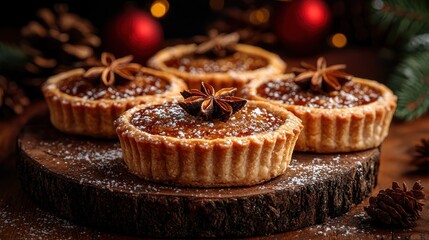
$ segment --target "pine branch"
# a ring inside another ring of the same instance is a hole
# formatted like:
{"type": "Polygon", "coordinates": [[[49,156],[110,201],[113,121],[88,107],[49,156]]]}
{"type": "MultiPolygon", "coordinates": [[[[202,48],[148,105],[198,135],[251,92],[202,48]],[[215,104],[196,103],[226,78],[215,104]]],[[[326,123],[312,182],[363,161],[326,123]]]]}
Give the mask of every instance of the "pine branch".
{"type": "Polygon", "coordinates": [[[0,74],[4,74],[5,75],[16,72],[23,72],[25,68],[25,64],[27,63],[28,59],[27,55],[19,48],[2,42],[0,42],[0,74]]]}
{"type": "Polygon", "coordinates": [[[392,44],[398,40],[407,40],[417,35],[424,33],[429,32],[429,1],[425,0],[413,0],[409,1],[405,0],[374,0],[372,6],[373,13],[372,18],[373,23],[377,25],[379,29],[387,34],[387,40],[389,44],[392,44]]]}
{"type": "Polygon", "coordinates": [[[398,65],[390,79],[390,86],[394,91],[398,98],[397,108],[395,114],[399,118],[406,120],[412,120],[418,118],[429,110],[429,68],[426,66],[429,61],[429,51],[425,51],[423,52],[414,52],[409,55],[398,65]]]}
{"type": "Polygon", "coordinates": [[[425,51],[429,51],[429,33],[425,33],[417,36],[411,39],[407,45],[405,47],[405,51],[409,53],[425,51]]]}

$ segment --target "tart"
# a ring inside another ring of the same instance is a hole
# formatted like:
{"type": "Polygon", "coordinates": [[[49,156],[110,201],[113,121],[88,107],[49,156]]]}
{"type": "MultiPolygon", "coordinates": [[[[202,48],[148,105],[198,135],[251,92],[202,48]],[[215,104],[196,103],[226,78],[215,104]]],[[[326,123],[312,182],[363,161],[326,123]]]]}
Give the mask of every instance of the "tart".
{"type": "Polygon", "coordinates": [[[216,93],[210,85],[203,83],[201,90],[188,90],[181,92],[186,100],[180,102],[176,100],[159,104],[149,104],[137,106],[127,111],[115,121],[116,129],[123,152],[123,158],[130,171],[144,179],[173,185],[207,187],[228,186],[245,186],[255,184],[269,180],[284,173],[290,161],[294,146],[302,127],[301,121],[290,112],[281,107],[260,101],[248,101],[231,95],[237,90],[235,88],[223,89],[216,93]]]}
{"type": "Polygon", "coordinates": [[[212,35],[209,41],[199,44],[186,44],[173,46],[163,49],[154,55],[148,62],[149,66],[171,73],[183,79],[191,90],[199,88],[201,82],[205,82],[213,86],[217,90],[227,87],[234,87],[238,89],[239,95],[243,87],[249,80],[268,75],[284,73],[286,66],[285,62],[277,55],[258,47],[245,44],[237,44],[239,37],[238,33],[234,33],[227,35],[212,35]]]}
{"type": "Polygon", "coordinates": [[[293,69],[296,74],[287,74],[269,78],[261,78],[248,84],[244,91],[247,98],[255,100],[265,101],[282,106],[293,113],[303,121],[304,129],[300,135],[296,145],[295,150],[299,151],[325,153],[358,151],[379,146],[388,134],[389,127],[396,107],[396,97],[389,88],[378,82],[371,80],[354,77],[341,71],[346,65],[335,65],[327,67],[325,59],[322,57],[317,60],[317,67],[304,63],[302,67],[293,69]]]}
{"type": "Polygon", "coordinates": [[[87,70],[80,68],[75,69],[55,75],[49,78],[42,87],[42,90],[50,111],[50,118],[54,127],[66,133],[105,138],[117,138],[113,122],[124,111],[138,104],[151,103],[158,103],[170,98],[179,97],[182,90],[186,89],[186,85],[175,76],[152,69],[142,67],[138,64],[130,63],[132,56],[116,59],[112,54],[102,53],[102,66],[93,67],[87,70]]]}

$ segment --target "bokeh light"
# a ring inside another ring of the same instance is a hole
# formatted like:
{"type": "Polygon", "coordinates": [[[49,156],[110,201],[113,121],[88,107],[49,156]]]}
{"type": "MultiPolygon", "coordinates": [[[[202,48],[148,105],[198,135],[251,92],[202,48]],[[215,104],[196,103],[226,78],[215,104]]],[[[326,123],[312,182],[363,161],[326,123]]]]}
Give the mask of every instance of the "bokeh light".
{"type": "Polygon", "coordinates": [[[150,11],[153,17],[160,18],[164,16],[167,12],[169,8],[169,4],[168,1],[164,0],[156,0],[158,1],[154,1],[151,6],[150,11]]]}
{"type": "Polygon", "coordinates": [[[330,44],[334,47],[338,48],[342,48],[346,46],[347,44],[347,38],[344,34],[340,33],[335,33],[337,34],[333,34],[331,38],[330,44]]]}
{"type": "Polygon", "coordinates": [[[252,24],[256,25],[260,25],[268,22],[268,21],[270,17],[270,12],[265,8],[261,8],[251,12],[249,16],[249,20],[252,24]]]}

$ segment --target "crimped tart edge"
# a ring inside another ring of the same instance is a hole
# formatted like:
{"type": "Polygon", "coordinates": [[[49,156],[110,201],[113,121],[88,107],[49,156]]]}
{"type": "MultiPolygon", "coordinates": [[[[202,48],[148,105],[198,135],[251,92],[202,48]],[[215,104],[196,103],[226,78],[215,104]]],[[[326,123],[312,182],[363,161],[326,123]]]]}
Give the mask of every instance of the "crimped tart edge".
{"type": "Polygon", "coordinates": [[[194,52],[197,46],[196,44],[183,44],[164,48],[157,53],[148,61],[148,65],[154,68],[171,73],[183,79],[187,84],[189,88],[199,88],[201,80],[208,83],[216,89],[219,89],[227,87],[236,87],[240,93],[244,85],[251,79],[270,75],[283,73],[288,65],[276,54],[268,51],[261,48],[245,44],[237,44],[236,47],[237,51],[241,51],[245,53],[252,54],[263,57],[268,60],[267,66],[262,68],[251,71],[219,73],[192,73],[184,72],[174,68],[166,66],[165,61],[174,58],[180,57],[190,53],[194,52]]]}
{"type": "Polygon", "coordinates": [[[279,107],[259,101],[248,101],[253,104],[264,107],[287,119],[287,123],[283,124],[276,131],[257,134],[246,137],[230,137],[212,140],[198,139],[181,139],[167,136],[153,135],[139,130],[129,122],[133,114],[148,105],[140,105],[127,111],[115,121],[116,128],[123,153],[123,159],[131,172],[146,180],[184,186],[210,187],[231,186],[244,186],[257,184],[271,179],[284,173],[291,159],[292,153],[299,134],[302,129],[301,121],[291,113],[279,107]]]}
{"type": "MultiPolygon", "coordinates": [[[[383,140],[387,137],[390,125],[396,106],[397,98],[390,89],[384,85],[373,80],[358,78],[353,78],[354,81],[364,85],[368,85],[380,91],[382,97],[374,102],[367,104],[350,108],[328,109],[316,108],[294,105],[287,105],[277,101],[269,100],[257,95],[257,88],[268,79],[258,79],[251,82],[246,86],[243,92],[247,98],[255,100],[266,101],[284,107],[293,113],[302,120],[304,128],[299,137],[295,149],[297,151],[323,153],[348,152],[357,151],[373,148],[382,144],[383,140]]],[[[286,74],[277,76],[279,80],[295,76],[292,74],[286,74]]],[[[277,79],[273,77],[268,80],[277,79]]]]}
{"type": "Polygon", "coordinates": [[[160,77],[170,82],[170,86],[168,90],[161,94],[140,96],[131,98],[114,100],[109,99],[93,100],[86,100],[76,96],[72,96],[62,92],[58,87],[59,82],[70,77],[82,75],[86,70],[80,68],[58,74],[51,77],[42,85],[42,90],[50,112],[50,118],[53,125],[61,131],[72,134],[83,135],[105,138],[117,138],[116,132],[112,122],[122,113],[126,110],[139,104],[148,103],[159,103],[170,99],[179,97],[181,91],[186,89],[186,85],[178,78],[170,74],[147,68],[142,68],[143,72],[160,77]]]}

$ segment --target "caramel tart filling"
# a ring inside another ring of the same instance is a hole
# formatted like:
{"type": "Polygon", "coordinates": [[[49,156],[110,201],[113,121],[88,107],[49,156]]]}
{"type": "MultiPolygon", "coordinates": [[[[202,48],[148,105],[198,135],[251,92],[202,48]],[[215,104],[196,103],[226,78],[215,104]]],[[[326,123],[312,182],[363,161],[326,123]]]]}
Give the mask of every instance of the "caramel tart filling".
{"type": "Polygon", "coordinates": [[[190,115],[183,110],[178,104],[173,102],[160,105],[153,105],[140,110],[132,115],[130,123],[140,130],[151,134],[178,138],[191,139],[217,139],[229,137],[243,137],[261,133],[272,132],[279,128],[286,120],[279,117],[269,112],[265,109],[250,105],[244,106],[241,110],[236,113],[226,122],[216,120],[212,121],[207,121],[190,115]]]}
{"type": "Polygon", "coordinates": [[[245,53],[239,52],[234,53],[220,58],[215,58],[204,55],[186,55],[182,57],[178,58],[173,58],[164,62],[168,67],[172,67],[184,72],[199,73],[223,73],[232,71],[237,72],[241,72],[254,70],[268,66],[268,62],[265,58],[245,53]]]}
{"type": "Polygon", "coordinates": [[[284,104],[289,105],[296,105],[317,108],[331,109],[342,108],[348,108],[368,104],[376,101],[381,97],[381,93],[376,89],[372,88],[371,86],[365,85],[351,81],[346,83],[341,90],[329,92],[330,93],[315,93],[309,90],[303,89],[295,83],[294,83],[292,79],[285,79],[281,81],[272,80],[260,85],[257,89],[257,94],[260,96],[270,100],[279,101],[284,104]]]}
{"type": "Polygon", "coordinates": [[[59,83],[59,87],[60,91],[69,95],[78,97],[89,100],[96,100],[107,99],[114,100],[130,98],[147,95],[152,95],[161,94],[168,90],[170,86],[169,82],[159,77],[145,73],[141,73],[137,79],[133,81],[126,80],[118,81],[115,85],[107,86],[101,82],[84,79],[78,75],[71,78],[65,79],[59,83]]]}

